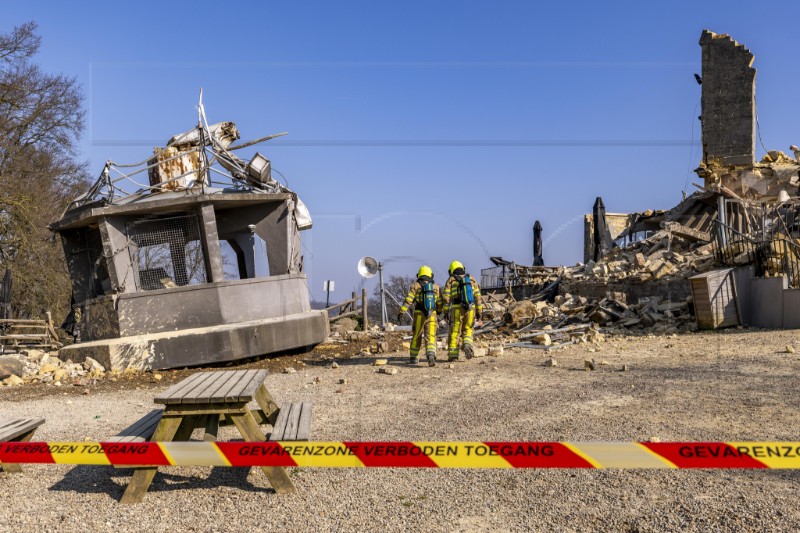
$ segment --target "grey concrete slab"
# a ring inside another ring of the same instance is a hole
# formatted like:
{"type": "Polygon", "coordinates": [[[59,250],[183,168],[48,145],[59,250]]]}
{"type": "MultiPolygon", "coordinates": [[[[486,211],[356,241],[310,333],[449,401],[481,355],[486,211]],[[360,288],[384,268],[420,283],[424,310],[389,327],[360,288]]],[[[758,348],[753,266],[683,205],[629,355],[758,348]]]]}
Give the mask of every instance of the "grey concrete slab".
{"type": "Polygon", "coordinates": [[[751,283],[751,325],[756,327],[774,329],[779,329],[783,327],[783,291],[788,288],[788,283],[786,277],[761,278],[753,279],[751,283]]]}
{"type": "Polygon", "coordinates": [[[199,366],[243,359],[318,344],[324,340],[328,332],[327,315],[322,311],[313,311],[284,317],[144,335],[132,336],[81,343],[66,346],[59,351],[59,359],[80,362],[91,356],[109,370],[123,370],[130,367],[140,369],[160,369],[199,366]]]}
{"type": "Polygon", "coordinates": [[[740,323],[744,326],[749,326],[751,323],[751,284],[754,277],[754,268],[751,264],[750,266],[738,267],[733,270],[733,276],[737,305],[739,312],[740,323]]]}
{"type": "Polygon", "coordinates": [[[783,292],[783,329],[796,329],[800,328],[800,289],[788,289],[783,292]]]}

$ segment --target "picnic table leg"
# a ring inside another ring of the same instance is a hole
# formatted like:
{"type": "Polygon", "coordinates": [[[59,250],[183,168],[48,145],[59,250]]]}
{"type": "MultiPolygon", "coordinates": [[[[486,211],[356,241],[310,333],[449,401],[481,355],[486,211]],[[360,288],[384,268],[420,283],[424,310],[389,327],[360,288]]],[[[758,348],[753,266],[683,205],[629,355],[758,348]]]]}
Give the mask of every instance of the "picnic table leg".
{"type": "MultiPolygon", "coordinates": [[[[156,467],[150,468],[137,468],[134,473],[119,503],[137,503],[141,502],[151,483],[157,471],[156,467]]],[[[183,417],[177,416],[163,416],[152,437],[150,442],[160,442],[173,440],[183,420],[183,417]]]]}
{"type": "Polygon", "coordinates": [[[214,442],[217,440],[219,424],[219,416],[214,414],[208,414],[204,423],[205,426],[204,441],[209,442],[214,442]]]}
{"type": "MultiPolygon", "coordinates": [[[[250,413],[246,412],[241,414],[231,414],[227,415],[237,427],[246,441],[255,442],[262,442],[267,439],[258,426],[250,413]]],[[[281,494],[297,492],[289,477],[286,471],[283,467],[266,467],[261,467],[276,493],[281,494]]]]}
{"type": "Polygon", "coordinates": [[[255,395],[255,399],[270,424],[274,424],[278,417],[279,407],[265,387],[263,383],[257,390],[255,395]]]}
{"type": "MultiPolygon", "coordinates": [[[[3,471],[7,473],[21,473],[23,468],[17,463],[2,463],[0,466],[0,471],[3,471]]],[[[29,442],[31,439],[35,431],[35,429],[25,434],[21,437],[13,440],[13,442],[29,442]]]]}
{"type": "MultiPolygon", "coordinates": [[[[199,426],[202,422],[203,416],[199,415],[192,416],[186,415],[183,418],[175,434],[171,440],[176,441],[189,441],[195,428],[199,426]]],[[[154,441],[156,440],[152,439],[150,440],[154,441]]]]}

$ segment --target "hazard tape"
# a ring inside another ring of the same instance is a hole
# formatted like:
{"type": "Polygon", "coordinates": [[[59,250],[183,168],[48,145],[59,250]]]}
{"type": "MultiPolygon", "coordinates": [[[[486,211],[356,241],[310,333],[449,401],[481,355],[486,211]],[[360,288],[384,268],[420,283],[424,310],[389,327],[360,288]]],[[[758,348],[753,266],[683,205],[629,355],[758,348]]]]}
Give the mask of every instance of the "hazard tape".
{"type": "Polygon", "coordinates": [[[250,466],[356,468],[367,467],[432,468],[596,468],[641,469],[719,468],[732,469],[800,469],[800,442],[445,442],[161,442],[139,443],[99,442],[0,442],[0,463],[30,463],[135,466],[250,466]]]}

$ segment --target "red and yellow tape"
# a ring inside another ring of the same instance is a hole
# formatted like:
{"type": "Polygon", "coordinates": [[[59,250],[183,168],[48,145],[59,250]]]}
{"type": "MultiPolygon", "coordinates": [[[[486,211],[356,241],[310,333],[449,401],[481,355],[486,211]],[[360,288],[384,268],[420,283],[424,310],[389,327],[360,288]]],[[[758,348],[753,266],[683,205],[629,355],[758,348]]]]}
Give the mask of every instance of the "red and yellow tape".
{"type": "Polygon", "coordinates": [[[613,468],[617,469],[712,468],[739,469],[743,468],[800,469],[800,442],[437,442],[162,442],[140,443],[90,442],[0,442],[0,463],[35,463],[137,466],[264,466],[350,468],[374,467],[425,468],[613,468]]]}

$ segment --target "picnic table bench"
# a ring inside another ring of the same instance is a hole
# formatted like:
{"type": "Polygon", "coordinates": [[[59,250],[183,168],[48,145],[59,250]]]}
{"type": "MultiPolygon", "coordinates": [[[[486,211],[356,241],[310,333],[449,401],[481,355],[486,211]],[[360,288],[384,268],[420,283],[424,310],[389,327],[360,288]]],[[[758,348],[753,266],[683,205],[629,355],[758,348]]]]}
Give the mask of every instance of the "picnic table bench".
{"type": "MultiPolygon", "coordinates": [[[[144,442],[187,441],[196,428],[204,428],[204,441],[216,441],[219,427],[223,425],[235,425],[245,441],[256,442],[285,440],[310,440],[312,402],[288,403],[279,407],[265,387],[266,370],[224,371],[197,372],[155,397],[155,403],[164,404],[164,409],[155,409],[108,441],[115,442],[144,442]],[[259,424],[269,424],[274,427],[268,436],[260,429],[259,424]],[[258,405],[258,409],[248,409],[247,404],[254,399],[258,405]]],[[[157,471],[156,467],[137,467],[120,503],[136,503],[142,500],[157,471]]],[[[296,491],[283,467],[261,467],[276,493],[288,493],[296,491]]]]}
{"type": "MultiPolygon", "coordinates": [[[[0,442],[29,442],[37,428],[46,421],[41,418],[17,418],[19,419],[0,420],[0,442]]],[[[15,463],[1,463],[0,470],[10,473],[18,473],[22,471],[20,465],[15,463]]]]}

